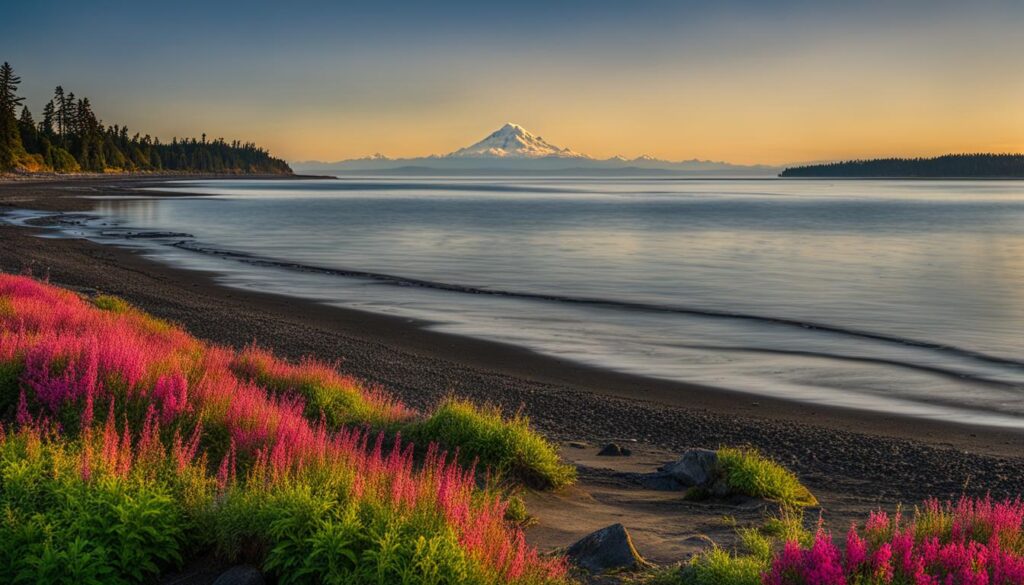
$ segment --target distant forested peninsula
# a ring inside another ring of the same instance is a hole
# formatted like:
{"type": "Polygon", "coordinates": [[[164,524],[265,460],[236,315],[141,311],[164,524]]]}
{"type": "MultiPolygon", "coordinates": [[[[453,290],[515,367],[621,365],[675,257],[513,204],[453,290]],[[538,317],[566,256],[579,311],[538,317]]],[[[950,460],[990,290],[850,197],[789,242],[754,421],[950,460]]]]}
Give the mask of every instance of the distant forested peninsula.
{"type": "Polygon", "coordinates": [[[1024,154],[952,154],[933,158],[895,158],[848,161],[786,168],[779,176],[800,178],[804,177],[861,178],[1024,178],[1024,154]]]}
{"type": "Polygon", "coordinates": [[[80,98],[58,86],[52,99],[43,105],[38,123],[17,92],[20,79],[6,61],[0,68],[0,172],[55,172],[59,173],[154,172],[256,174],[292,174],[291,170],[285,161],[274,157],[254,144],[237,141],[227,142],[221,138],[208,141],[205,133],[201,138],[172,139],[168,144],[151,135],[130,134],[127,126],[106,125],[95,116],[88,98],[80,98]]]}

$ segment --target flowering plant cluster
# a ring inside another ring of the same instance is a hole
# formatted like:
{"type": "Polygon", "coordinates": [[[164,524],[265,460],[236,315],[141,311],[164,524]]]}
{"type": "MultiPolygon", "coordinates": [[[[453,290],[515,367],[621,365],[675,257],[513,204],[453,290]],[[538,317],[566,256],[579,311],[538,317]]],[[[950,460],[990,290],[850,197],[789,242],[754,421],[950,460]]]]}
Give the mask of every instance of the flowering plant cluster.
{"type": "Polygon", "coordinates": [[[825,531],[819,531],[809,546],[803,547],[794,542],[787,543],[763,577],[763,585],[1024,585],[1024,504],[1019,500],[995,501],[990,498],[978,499],[965,498],[955,502],[926,501],[908,520],[900,513],[873,512],[862,527],[854,526],[848,531],[842,550],[825,531]]]}
{"type": "Polygon", "coordinates": [[[139,582],[198,551],[215,547],[226,559],[258,562],[282,582],[553,583],[565,581],[564,561],[543,556],[525,543],[521,529],[505,519],[508,502],[491,490],[480,489],[473,465],[465,466],[434,443],[418,449],[402,439],[401,430],[419,415],[378,389],[371,390],[316,361],[289,364],[255,348],[240,352],[198,341],[180,329],[105,296],[90,302],[75,294],[25,277],[0,274],[0,412],[10,412],[13,422],[0,430],[0,527],[0,541],[11,544],[0,552],[0,580],[7,582],[139,582]],[[123,511],[142,502],[149,508],[130,517],[123,511]]]}

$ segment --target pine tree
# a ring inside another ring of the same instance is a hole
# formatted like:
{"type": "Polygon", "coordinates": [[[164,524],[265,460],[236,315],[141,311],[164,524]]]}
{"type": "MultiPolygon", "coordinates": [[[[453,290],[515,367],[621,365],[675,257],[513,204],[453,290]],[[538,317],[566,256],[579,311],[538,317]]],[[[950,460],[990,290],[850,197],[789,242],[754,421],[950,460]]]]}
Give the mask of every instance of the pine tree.
{"type": "Polygon", "coordinates": [[[39,139],[38,130],[28,107],[24,106],[18,123],[20,136],[22,144],[25,150],[30,153],[35,153],[39,152],[39,139]]]}
{"type": "Polygon", "coordinates": [[[21,80],[14,72],[10,64],[5,61],[0,68],[0,171],[13,169],[19,156],[24,153],[16,113],[17,109],[24,99],[17,96],[17,87],[21,80]]]}
{"type": "Polygon", "coordinates": [[[56,114],[56,132],[61,138],[61,145],[64,146],[63,138],[66,132],[68,111],[67,110],[67,101],[62,86],[56,86],[54,93],[54,97],[51,103],[55,104],[56,114]]]}
{"type": "Polygon", "coordinates": [[[32,114],[27,106],[23,106],[19,120],[20,124],[26,124],[34,128],[36,127],[32,114]]]}
{"type": "Polygon", "coordinates": [[[64,105],[62,109],[64,113],[64,132],[70,139],[74,139],[79,132],[78,125],[79,118],[78,113],[78,106],[74,92],[69,92],[64,98],[64,105]]]}
{"type": "Polygon", "coordinates": [[[84,98],[76,102],[74,124],[76,129],[75,136],[78,148],[76,157],[83,169],[101,173],[106,167],[104,152],[104,143],[102,126],[93,113],[89,99],[84,98]]]}
{"type": "Polygon", "coordinates": [[[53,100],[51,100],[45,104],[43,111],[43,118],[39,126],[39,133],[47,137],[53,137],[54,133],[55,111],[53,100]]]}

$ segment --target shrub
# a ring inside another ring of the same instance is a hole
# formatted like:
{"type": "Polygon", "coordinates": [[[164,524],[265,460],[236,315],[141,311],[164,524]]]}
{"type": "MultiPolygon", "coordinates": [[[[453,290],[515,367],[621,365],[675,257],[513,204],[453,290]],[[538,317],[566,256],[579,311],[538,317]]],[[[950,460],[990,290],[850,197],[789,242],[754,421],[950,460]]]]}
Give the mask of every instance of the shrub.
{"type": "Polygon", "coordinates": [[[728,484],[733,490],[752,496],[765,498],[777,501],[787,506],[796,507],[815,506],[818,502],[806,487],[802,485],[794,474],[775,462],[753,449],[721,448],[718,452],[718,465],[728,484]]]}
{"type": "Polygon", "coordinates": [[[456,448],[465,461],[475,460],[500,475],[515,478],[537,488],[558,488],[575,482],[576,468],[561,462],[555,447],[532,429],[526,416],[517,415],[509,419],[503,418],[500,410],[494,407],[479,408],[468,402],[456,399],[448,399],[441,403],[426,420],[411,427],[408,432],[417,440],[429,442],[434,441],[451,448],[456,448]]]}

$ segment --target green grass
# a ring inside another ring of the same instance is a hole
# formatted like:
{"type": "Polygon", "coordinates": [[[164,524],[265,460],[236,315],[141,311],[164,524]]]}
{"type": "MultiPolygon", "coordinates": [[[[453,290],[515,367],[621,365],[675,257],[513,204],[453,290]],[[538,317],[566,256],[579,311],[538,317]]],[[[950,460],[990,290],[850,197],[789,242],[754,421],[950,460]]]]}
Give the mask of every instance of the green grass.
{"type": "Polygon", "coordinates": [[[108,311],[119,314],[124,313],[132,309],[131,305],[126,301],[118,297],[111,295],[99,295],[92,299],[93,305],[102,310],[108,311]]]}
{"type": "Polygon", "coordinates": [[[646,575],[639,580],[643,585],[761,585],[763,574],[770,568],[772,560],[786,542],[797,542],[804,546],[810,546],[815,534],[805,528],[803,512],[783,510],[780,515],[768,517],[762,526],[738,528],[739,543],[735,552],[716,546],[694,556],[686,563],[660,569],[646,575]]]}
{"type": "Polygon", "coordinates": [[[817,505],[818,501],[794,474],[776,462],[766,457],[756,450],[747,448],[720,448],[718,452],[718,465],[727,483],[734,491],[748,495],[777,501],[785,506],[798,508],[817,505]]]}
{"type": "Polygon", "coordinates": [[[768,567],[768,563],[755,556],[732,554],[721,548],[715,547],[707,552],[693,557],[691,561],[682,565],[659,570],[651,575],[643,581],[644,585],[761,585],[761,575],[768,567]]]}
{"type": "MultiPolygon", "coordinates": [[[[796,542],[803,546],[810,546],[813,542],[815,533],[805,527],[804,514],[802,510],[790,508],[783,508],[778,515],[773,515],[767,518],[762,526],[756,530],[759,535],[769,541],[773,545],[782,542],[796,542]]],[[[744,538],[744,544],[749,549],[755,548],[744,538]]],[[[744,536],[743,530],[740,537],[744,536]]]]}
{"type": "Polygon", "coordinates": [[[530,427],[528,419],[520,414],[505,419],[498,408],[492,407],[477,407],[466,401],[449,398],[439,405],[427,419],[412,425],[405,431],[418,443],[434,441],[448,448],[458,448],[461,457],[468,461],[477,460],[479,464],[499,475],[521,481],[532,487],[542,489],[563,487],[574,482],[576,478],[576,468],[561,462],[555,447],[530,427]]]}

